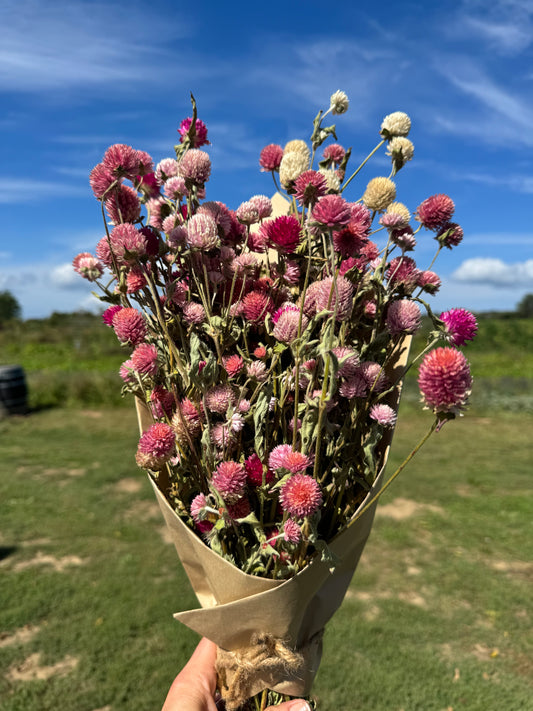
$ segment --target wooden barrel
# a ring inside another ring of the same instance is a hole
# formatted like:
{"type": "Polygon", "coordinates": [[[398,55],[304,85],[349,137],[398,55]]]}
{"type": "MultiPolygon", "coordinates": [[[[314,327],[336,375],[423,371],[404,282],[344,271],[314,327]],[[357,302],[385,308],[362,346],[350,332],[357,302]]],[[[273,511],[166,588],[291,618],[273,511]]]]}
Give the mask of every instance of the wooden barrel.
{"type": "Polygon", "coordinates": [[[8,365],[4,366],[0,366],[0,417],[15,414],[26,414],[28,411],[28,393],[24,371],[21,366],[13,365],[8,365]]]}

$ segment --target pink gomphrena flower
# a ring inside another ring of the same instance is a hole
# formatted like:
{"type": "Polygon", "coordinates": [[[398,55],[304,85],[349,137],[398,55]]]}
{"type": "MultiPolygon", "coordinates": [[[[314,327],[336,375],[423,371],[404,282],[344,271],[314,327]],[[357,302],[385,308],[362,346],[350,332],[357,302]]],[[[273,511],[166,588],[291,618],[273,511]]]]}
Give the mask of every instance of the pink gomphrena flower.
{"type": "Polygon", "coordinates": [[[242,414],[246,414],[250,411],[251,405],[250,401],[246,399],[242,399],[238,401],[237,406],[237,410],[242,414]]]}
{"type": "Polygon", "coordinates": [[[333,194],[328,194],[320,197],[314,206],[311,213],[311,222],[327,228],[338,228],[348,224],[351,218],[351,207],[341,195],[333,194]]]}
{"type": "Polygon", "coordinates": [[[100,200],[107,192],[116,179],[111,172],[101,163],[99,163],[91,170],[89,178],[90,185],[96,198],[100,200]]]}
{"type": "Polygon", "coordinates": [[[391,232],[391,241],[401,248],[403,251],[412,251],[416,245],[416,241],[413,230],[410,226],[405,226],[398,229],[393,229],[391,232]]]}
{"type": "Polygon", "coordinates": [[[249,201],[257,210],[259,215],[259,219],[262,220],[268,218],[272,213],[272,203],[271,199],[264,195],[256,195],[251,197],[249,201]]]}
{"type": "Polygon", "coordinates": [[[76,256],[73,261],[74,270],[81,276],[91,282],[95,281],[103,275],[104,268],[100,261],[95,257],[89,253],[83,253],[76,256]]]}
{"type": "Polygon", "coordinates": [[[153,172],[150,172],[145,175],[141,175],[137,176],[135,183],[138,190],[143,194],[145,198],[153,198],[159,194],[159,185],[153,172]]]}
{"type": "Polygon", "coordinates": [[[247,374],[250,378],[259,382],[263,382],[268,378],[267,370],[266,366],[264,362],[260,360],[255,360],[247,365],[246,370],[247,374]]]}
{"type": "Polygon", "coordinates": [[[359,356],[357,352],[351,348],[342,346],[332,348],[332,352],[335,356],[339,364],[338,373],[339,377],[351,378],[356,374],[359,363],[359,356]]]}
{"type": "Polygon", "coordinates": [[[237,436],[236,434],[227,423],[217,422],[211,427],[210,440],[219,450],[225,450],[227,454],[233,447],[237,440],[237,436]]]}
{"type": "Polygon", "coordinates": [[[114,305],[107,308],[102,314],[102,319],[105,325],[111,328],[112,324],[113,318],[117,312],[124,308],[120,305],[114,305]]]}
{"type": "Polygon", "coordinates": [[[165,158],[157,164],[155,172],[155,178],[158,185],[162,186],[171,178],[178,176],[178,161],[174,158],[165,158]]]}
{"type": "Polygon", "coordinates": [[[313,205],[321,197],[326,195],[328,188],[327,182],[325,176],[320,172],[313,170],[307,170],[297,177],[294,184],[295,197],[301,205],[313,205]]]}
{"type": "Polygon", "coordinates": [[[370,361],[366,361],[364,362],[360,362],[359,369],[362,376],[366,382],[369,389],[376,393],[380,393],[387,389],[390,384],[388,379],[383,370],[382,366],[378,363],[370,361]]]}
{"type": "Polygon", "coordinates": [[[315,283],[317,287],[315,298],[316,312],[326,311],[329,313],[336,313],[335,319],[340,322],[349,319],[353,308],[353,285],[349,280],[342,276],[338,276],[336,280],[332,277],[328,277],[315,283]]]}
{"type": "Polygon", "coordinates": [[[209,251],[220,245],[220,239],[218,233],[217,225],[214,219],[207,214],[203,213],[197,213],[191,217],[187,223],[187,242],[189,246],[204,251],[209,251]]]}
{"type": "Polygon", "coordinates": [[[138,373],[153,376],[158,372],[158,356],[157,349],[154,345],[146,343],[140,343],[134,350],[131,356],[131,360],[134,370],[138,373]]]}
{"type": "Polygon", "coordinates": [[[161,464],[169,460],[175,451],[175,434],[171,427],[165,423],[156,423],[146,430],[142,435],[139,441],[138,449],[138,453],[146,455],[154,459],[154,463],[161,464]]]}
{"type": "Polygon", "coordinates": [[[283,157],[283,149],[280,145],[274,144],[269,144],[262,149],[260,155],[259,162],[262,172],[270,172],[279,170],[280,163],[283,157]]]}
{"type": "Polygon", "coordinates": [[[368,384],[360,371],[359,371],[350,377],[345,379],[341,379],[338,389],[339,395],[348,399],[351,399],[357,397],[365,397],[368,393],[368,384]]]}
{"type": "Polygon", "coordinates": [[[372,215],[369,209],[362,203],[350,203],[351,216],[350,221],[348,224],[349,229],[356,235],[363,237],[367,237],[371,231],[372,215]]]}
{"type": "Polygon", "coordinates": [[[211,482],[213,487],[217,490],[224,500],[231,503],[237,501],[243,494],[246,484],[246,473],[243,465],[233,461],[226,461],[220,463],[213,474],[211,482]]]}
{"type": "MultiPolygon", "coordinates": [[[[210,144],[210,142],[207,138],[207,128],[204,122],[197,118],[195,122],[195,133],[192,145],[193,148],[198,148],[204,145],[210,144]]],[[[185,138],[189,131],[192,124],[192,117],[188,117],[183,119],[178,130],[180,137],[180,143],[184,142],[185,138]]]]}
{"type": "Polygon", "coordinates": [[[417,285],[419,275],[419,271],[414,260],[409,257],[403,256],[395,258],[391,261],[386,273],[386,277],[390,287],[397,288],[401,288],[406,294],[410,294],[417,285]]]}
{"type": "MultiPolygon", "coordinates": [[[[225,236],[231,232],[233,221],[233,217],[231,212],[224,203],[215,201],[211,201],[205,202],[198,208],[197,214],[207,214],[215,221],[219,230],[225,236]]],[[[243,225],[239,225],[239,229],[241,229],[243,225]]]]}
{"type": "Polygon", "coordinates": [[[206,313],[204,308],[202,304],[192,301],[188,301],[183,304],[182,309],[183,317],[186,322],[192,325],[195,324],[200,324],[206,322],[206,313]]]}
{"type": "Polygon", "coordinates": [[[369,414],[370,418],[374,420],[379,424],[385,427],[394,427],[397,419],[397,414],[392,407],[385,404],[375,404],[371,409],[369,414]]]}
{"type": "Polygon", "coordinates": [[[185,151],[178,165],[178,174],[186,180],[200,186],[209,180],[211,169],[211,161],[209,155],[204,151],[194,148],[185,151]]]}
{"type": "Polygon", "coordinates": [[[127,178],[133,181],[139,172],[139,156],[138,152],[130,146],[123,144],[114,144],[108,148],[102,161],[103,166],[112,174],[115,179],[127,178]]]}
{"type": "Polygon", "coordinates": [[[333,243],[335,251],[345,257],[353,257],[358,254],[368,241],[368,239],[354,232],[348,227],[333,232],[333,243]]]}
{"type": "Polygon", "coordinates": [[[227,503],[227,512],[230,517],[233,521],[237,521],[245,518],[250,514],[251,510],[251,506],[248,498],[244,496],[234,503],[227,503]]]}
{"type": "Polygon", "coordinates": [[[390,334],[394,336],[402,334],[413,334],[421,327],[421,312],[416,302],[405,299],[403,300],[396,300],[389,304],[386,317],[385,324],[390,334]]]}
{"type": "Polygon", "coordinates": [[[257,224],[260,220],[259,216],[259,212],[256,206],[250,201],[245,201],[239,206],[235,212],[237,218],[242,224],[247,225],[257,224]]]}
{"type": "Polygon", "coordinates": [[[267,236],[269,246],[283,253],[293,253],[299,245],[302,235],[299,221],[295,216],[291,215],[286,216],[285,215],[269,220],[263,223],[260,231],[264,230],[267,236]]]}
{"type": "Polygon", "coordinates": [[[270,453],[268,462],[269,468],[273,470],[284,469],[293,474],[299,473],[305,471],[311,465],[313,461],[312,457],[304,455],[303,453],[293,450],[292,446],[287,444],[283,444],[275,447],[270,453]]]}
{"type": "Polygon", "coordinates": [[[119,374],[122,380],[126,383],[130,383],[135,382],[135,377],[133,363],[130,358],[122,363],[119,369],[119,374]]]}
{"type": "Polygon", "coordinates": [[[112,326],[117,336],[120,341],[134,346],[144,341],[147,334],[147,326],[143,315],[134,308],[127,307],[120,310],[113,315],[112,326]]]}
{"type": "Polygon", "coordinates": [[[459,347],[463,345],[468,341],[473,340],[476,335],[478,328],[477,320],[472,313],[462,308],[453,308],[445,312],[441,313],[440,318],[445,324],[445,338],[454,346],[459,347]]]}
{"type": "Polygon", "coordinates": [[[240,412],[233,412],[228,418],[226,423],[228,427],[232,432],[236,433],[241,432],[244,426],[244,418],[240,412]]]}
{"type": "MultiPolygon", "coordinates": [[[[273,329],[273,336],[278,341],[288,344],[295,340],[298,336],[299,325],[300,321],[300,309],[297,305],[290,303],[286,303],[276,311],[273,317],[274,328],[273,329]]],[[[309,322],[308,318],[302,313],[300,334],[305,331],[309,322]]]]}
{"type": "Polygon", "coordinates": [[[388,229],[394,230],[404,225],[405,220],[403,216],[399,214],[391,212],[385,212],[380,218],[379,223],[388,229]]]}
{"type": "Polygon", "coordinates": [[[165,181],[163,190],[166,197],[174,201],[179,201],[188,195],[188,191],[185,184],[185,181],[182,177],[174,176],[165,181]]]}
{"type": "Polygon", "coordinates": [[[259,263],[258,257],[249,252],[244,252],[233,259],[231,263],[231,271],[241,277],[245,275],[255,277],[258,271],[259,263]]]}
{"type": "Polygon", "coordinates": [[[288,285],[293,286],[298,285],[300,277],[300,265],[294,260],[285,259],[282,264],[271,264],[271,272],[274,274],[275,278],[279,278],[288,285]]]}
{"type": "Polygon", "coordinates": [[[283,537],[284,541],[289,543],[296,544],[300,541],[302,536],[302,532],[300,527],[294,520],[289,518],[285,523],[283,529],[283,537]]]}
{"type": "Polygon", "coordinates": [[[104,202],[110,221],[113,225],[117,225],[121,223],[134,223],[139,220],[141,212],[141,205],[138,196],[137,191],[130,187],[125,185],[119,185],[109,193],[104,202]]]}
{"type": "Polygon", "coordinates": [[[267,354],[267,350],[264,346],[260,345],[261,346],[258,346],[254,349],[253,354],[256,358],[262,359],[266,358],[267,354]]]}
{"type": "Polygon", "coordinates": [[[235,396],[232,387],[228,384],[219,384],[211,387],[205,394],[205,405],[208,410],[221,414],[225,414],[229,406],[233,406],[235,403],[235,396]]]}
{"type": "Polygon", "coordinates": [[[450,222],[455,209],[454,203],[450,197],[444,194],[438,194],[430,197],[425,200],[418,206],[415,217],[426,229],[433,230],[437,229],[446,223],[450,222]]]}
{"type": "Polygon", "coordinates": [[[364,312],[365,316],[371,317],[375,317],[377,310],[377,306],[375,301],[373,300],[368,300],[364,302],[364,312]]]}
{"type": "Polygon", "coordinates": [[[150,407],[155,418],[161,419],[172,414],[175,404],[175,399],[174,394],[159,385],[154,387],[150,395],[150,407]]]}
{"type": "Polygon", "coordinates": [[[426,355],[419,369],[418,383],[425,406],[437,414],[444,413],[450,413],[457,414],[466,404],[471,391],[472,379],[468,362],[463,353],[454,348],[448,347],[439,347],[426,355]]]}
{"type": "Polygon", "coordinates": [[[464,234],[463,230],[457,223],[448,222],[442,226],[436,236],[436,238],[440,244],[450,249],[455,246],[456,246],[462,241],[464,234]]]}
{"type": "Polygon", "coordinates": [[[171,208],[163,197],[159,196],[158,197],[152,198],[147,201],[146,206],[148,214],[148,222],[150,226],[155,228],[158,230],[162,230],[163,222],[171,208]]]}
{"type": "Polygon", "coordinates": [[[433,294],[437,292],[440,288],[442,283],[440,278],[434,271],[426,270],[419,273],[419,277],[417,281],[417,285],[424,291],[428,293],[433,294]]]}
{"type": "Polygon", "coordinates": [[[263,253],[267,251],[269,239],[267,230],[262,223],[260,227],[257,231],[250,231],[248,236],[247,245],[249,249],[253,252],[259,253],[263,253]]]}
{"type": "Polygon", "coordinates": [[[274,303],[269,294],[257,290],[253,290],[247,294],[242,301],[243,314],[246,320],[254,324],[258,324],[264,322],[266,315],[273,312],[275,307],[274,303]]]}
{"type": "Polygon", "coordinates": [[[227,373],[229,378],[235,377],[242,369],[244,365],[243,359],[239,354],[236,354],[223,358],[223,366],[227,373]]]}
{"type": "Polygon", "coordinates": [[[322,502],[322,496],[318,482],[310,476],[299,474],[295,474],[288,479],[281,489],[280,498],[280,502],[283,510],[287,512],[292,517],[300,519],[313,515],[318,509],[322,502]]]}
{"type": "Polygon", "coordinates": [[[336,164],[340,164],[344,158],[346,151],[341,145],[337,144],[331,144],[324,148],[323,155],[323,159],[336,164]]]}
{"type": "Polygon", "coordinates": [[[194,403],[186,397],[179,402],[171,421],[171,425],[176,435],[177,442],[182,446],[199,437],[202,431],[203,415],[201,406],[194,403]]]}
{"type": "Polygon", "coordinates": [[[168,231],[166,235],[168,244],[171,249],[176,249],[181,246],[185,245],[187,240],[187,229],[183,226],[176,226],[170,231],[168,231]]]}
{"type": "Polygon", "coordinates": [[[204,520],[205,512],[205,508],[209,505],[206,497],[202,492],[193,498],[190,507],[190,513],[196,524],[204,520]]]}
{"type": "Polygon", "coordinates": [[[130,264],[135,263],[146,254],[146,238],[134,225],[126,223],[115,226],[111,233],[109,239],[112,251],[118,264],[130,264]]]}
{"type": "Polygon", "coordinates": [[[152,174],[154,169],[152,157],[146,152],[141,150],[136,151],[138,163],[138,176],[135,178],[143,177],[147,175],[152,174]]]}

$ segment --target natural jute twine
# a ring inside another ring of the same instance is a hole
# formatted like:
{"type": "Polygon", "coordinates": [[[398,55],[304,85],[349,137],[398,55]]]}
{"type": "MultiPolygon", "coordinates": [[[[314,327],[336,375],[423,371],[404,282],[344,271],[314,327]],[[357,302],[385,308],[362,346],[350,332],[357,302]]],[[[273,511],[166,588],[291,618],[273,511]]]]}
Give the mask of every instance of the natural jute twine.
{"type": "Polygon", "coordinates": [[[281,640],[268,633],[257,633],[252,636],[250,646],[244,650],[233,652],[219,649],[216,663],[220,692],[225,702],[227,711],[235,711],[249,699],[252,695],[251,691],[257,680],[266,676],[275,679],[281,679],[285,676],[299,677],[303,676],[305,660],[305,650],[298,652],[291,649],[281,640]]]}

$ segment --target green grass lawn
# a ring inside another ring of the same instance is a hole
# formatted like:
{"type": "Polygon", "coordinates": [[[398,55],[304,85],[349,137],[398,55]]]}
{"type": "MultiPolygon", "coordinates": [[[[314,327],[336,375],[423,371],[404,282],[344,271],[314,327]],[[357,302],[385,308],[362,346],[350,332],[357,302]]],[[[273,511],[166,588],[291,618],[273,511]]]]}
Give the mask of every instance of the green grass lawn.
{"type": "MultiPolygon", "coordinates": [[[[2,523],[0,537],[0,705],[3,711],[158,711],[173,678],[195,646],[196,635],[172,619],[172,613],[196,605],[173,548],[165,540],[163,522],[146,479],[132,461],[137,438],[133,409],[47,409],[26,417],[0,421],[2,523]]],[[[448,424],[429,442],[383,498],[370,540],[344,604],[328,626],[325,638],[325,653],[314,691],[322,711],[526,711],[533,694],[531,583],[533,578],[533,543],[528,532],[533,513],[530,483],[532,415],[509,412],[494,414],[482,412],[448,424]]],[[[398,463],[430,424],[431,417],[406,402],[402,409],[390,464],[398,463]]]]}

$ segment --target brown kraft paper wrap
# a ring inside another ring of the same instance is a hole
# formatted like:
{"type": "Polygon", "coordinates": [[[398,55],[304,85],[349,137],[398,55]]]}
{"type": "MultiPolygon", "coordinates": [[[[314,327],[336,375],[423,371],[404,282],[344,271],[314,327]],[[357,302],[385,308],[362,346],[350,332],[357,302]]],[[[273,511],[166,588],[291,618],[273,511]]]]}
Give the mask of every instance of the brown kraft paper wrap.
{"type": "MultiPolygon", "coordinates": [[[[328,546],[336,561],[334,569],[318,555],[298,574],[287,580],[273,580],[246,574],[211,550],[194,531],[188,528],[170,506],[152,478],[153,488],[179,557],[202,608],[177,613],[173,616],[194,631],[216,643],[220,649],[239,654],[246,652],[255,636],[265,633],[283,642],[290,649],[303,654],[303,663],[297,673],[285,672],[274,674],[270,671],[256,673],[248,692],[251,697],[267,688],[280,693],[301,696],[308,695],[319,666],[322,652],[322,632],[326,624],[341,604],[361,556],[372,526],[377,500],[356,520],[330,541],[328,546]]],[[[383,476],[392,438],[392,430],[387,430],[380,444],[381,468],[373,486],[358,510],[362,509],[383,485],[383,476]]],[[[393,383],[402,375],[409,349],[410,337],[399,346],[393,367],[385,369],[393,383]]],[[[147,408],[137,400],[137,411],[141,432],[153,423],[147,408]]],[[[396,409],[399,403],[400,391],[398,386],[387,402],[396,409]]]]}

